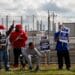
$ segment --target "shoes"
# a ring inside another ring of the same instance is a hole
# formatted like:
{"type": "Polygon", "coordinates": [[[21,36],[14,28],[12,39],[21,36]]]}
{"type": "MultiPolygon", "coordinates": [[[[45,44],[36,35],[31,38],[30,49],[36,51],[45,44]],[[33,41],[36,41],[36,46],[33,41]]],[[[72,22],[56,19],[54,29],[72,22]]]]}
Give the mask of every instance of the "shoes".
{"type": "Polygon", "coordinates": [[[29,70],[32,71],[32,67],[30,65],[29,70]]]}
{"type": "Polygon", "coordinates": [[[66,66],[66,69],[69,70],[70,70],[70,66],[66,66]]]}
{"type": "Polygon", "coordinates": [[[69,71],[71,69],[69,68],[65,68],[69,71]]]}
{"type": "Polygon", "coordinates": [[[58,68],[58,70],[63,70],[63,68],[58,68]]]}
{"type": "Polygon", "coordinates": [[[15,71],[19,70],[19,68],[13,68],[14,72],[15,71]]]}
{"type": "Polygon", "coordinates": [[[5,71],[12,71],[8,68],[5,68],[5,71]]]}
{"type": "Polygon", "coordinates": [[[0,71],[2,69],[0,66],[0,71]]]}
{"type": "Polygon", "coordinates": [[[25,70],[25,67],[21,67],[20,70],[25,70]]]}
{"type": "Polygon", "coordinates": [[[34,71],[37,72],[39,70],[39,66],[38,65],[34,71]]]}
{"type": "Polygon", "coordinates": [[[22,68],[25,68],[26,64],[24,64],[23,63],[22,68]]]}

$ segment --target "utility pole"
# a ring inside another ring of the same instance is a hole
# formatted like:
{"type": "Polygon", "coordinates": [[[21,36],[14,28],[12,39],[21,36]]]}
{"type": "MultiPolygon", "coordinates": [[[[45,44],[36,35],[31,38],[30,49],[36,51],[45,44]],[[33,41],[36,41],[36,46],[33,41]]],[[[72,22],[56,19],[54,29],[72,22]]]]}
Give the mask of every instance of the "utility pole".
{"type": "Polygon", "coordinates": [[[48,38],[50,34],[50,14],[48,9],[48,38]]]}
{"type": "Polygon", "coordinates": [[[40,31],[42,31],[42,19],[40,22],[40,31]]]}
{"type": "Polygon", "coordinates": [[[8,29],[8,14],[6,17],[6,21],[7,31],[8,29]]]}
{"type": "Polygon", "coordinates": [[[4,19],[2,18],[1,17],[2,25],[4,25],[4,19]]]}
{"type": "Polygon", "coordinates": [[[45,31],[45,25],[43,23],[43,31],[45,31]]]}
{"type": "Polygon", "coordinates": [[[33,16],[33,33],[34,31],[34,14],[33,16]]]}
{"type": "Polygon", "coordinates": [[[28,33],[29,31],[29,23],[28,25],[28,33]]]}
{"type": "Polygon", "coordinates": [[[52,19],[53,30],[53,34],[54,34],[56,30],[55,19],[55,17],[58,15],[55,15],[54,11],[52,14],[53,21],[52,19]]]}
{"type": "Polygon", "coordinates": [[[21,24],[23,24],[23,17],[21,15],[21,24]]]}
{"type": "Polygon", "coordinates": [[[32,38],[33,42],[35,42],[34,39],[34,15],[32,16],[33,18],[33,29],[32,38]]]}
{"type": "Polygon", "coordinates": [[[25,30],[27,33],[27,25],[25,25],[25,30]]]}
{"type": "Polygon", "coordinates": [[[38,32],[40,28],[39,24],[39,21],[37,20],[36,24],[37,22],[37,30],[38,32]]]}

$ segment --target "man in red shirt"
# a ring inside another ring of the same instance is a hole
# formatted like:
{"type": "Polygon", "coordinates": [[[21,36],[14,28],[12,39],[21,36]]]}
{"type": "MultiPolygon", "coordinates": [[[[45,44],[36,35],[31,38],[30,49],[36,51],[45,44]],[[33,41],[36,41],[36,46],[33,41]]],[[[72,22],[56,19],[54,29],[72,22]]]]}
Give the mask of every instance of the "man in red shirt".
{"type": "MultiPolygon", "coordinates": [[[[15,32],[14,30],[10,35],[9,39],[11,44],[13,48],[14,58],[14,67],[17,68],[18,66],[18,60],[20,56],[21,60],[23,56],[22,55],[22,51],[21,53],[22,48],[24,48],[26,44],[27,39],[27,35],[26,32],[23,31],[22,26],[21,24],[17,24],[15,28],[15,32]]],[[[22,67],[24,67],[24,65],[23,61],[20,60],[22,67]]]]}

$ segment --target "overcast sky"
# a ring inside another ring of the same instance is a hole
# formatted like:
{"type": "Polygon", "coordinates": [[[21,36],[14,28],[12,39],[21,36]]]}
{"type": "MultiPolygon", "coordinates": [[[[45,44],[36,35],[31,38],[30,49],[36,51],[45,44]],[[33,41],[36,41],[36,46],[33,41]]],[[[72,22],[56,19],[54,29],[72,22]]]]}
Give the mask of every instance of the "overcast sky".
{"type": "Polygon", "coordinates": [[[3,15],[19,16],[21,15],[25,16],[26,15],[34,15],[32,14],[37,15],[47,15],[48,10],[50,10],[50,12],[54,12],[53,11],[59,15],[57,16],[61,15],[67,17],[65,18],[70,18],[71,20],[71,17],[73,21],[73,18],[75,22],[75,0],[0,0],[0,16],[3,15]]]}
{"type": "Polygon", "coordinates": [[[44,10],[46,13],[47,10],[54,11],[58,13],[61,13],[66,14],[70,16],[75,16],[74,14],[75,12],[75,0],[0,0],[0,13],[5,14],[17,15],[30,14],[37,14],[37,11],[39,15],[39,11],[40,11],[44,10]]]}

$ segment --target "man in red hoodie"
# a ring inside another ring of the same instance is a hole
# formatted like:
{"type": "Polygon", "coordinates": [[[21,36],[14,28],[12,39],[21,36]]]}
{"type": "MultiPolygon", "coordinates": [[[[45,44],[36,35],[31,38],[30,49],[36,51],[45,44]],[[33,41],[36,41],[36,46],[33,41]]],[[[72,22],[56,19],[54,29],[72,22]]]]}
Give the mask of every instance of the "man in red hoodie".
{"type": "MultiPolygon", "coordinates": [[[[22,57],[22,51],[21,53],[22,48],[24,48],[26,44],[27,39],[27,35],[26,32],[23,31],[22,26],[21,24],[17,24],[15,28],[15,32],[14,30],[10,35],[9,39],[11,44],[13,48],[14,58],[14,67],[17,68],[18,66],[18,60],[19,58],[22,59],[23,55],[22,57]]],[[[24,66],[24,64],[22,60],[21,59],[20,61],[23,68],[24,66]]]]}

